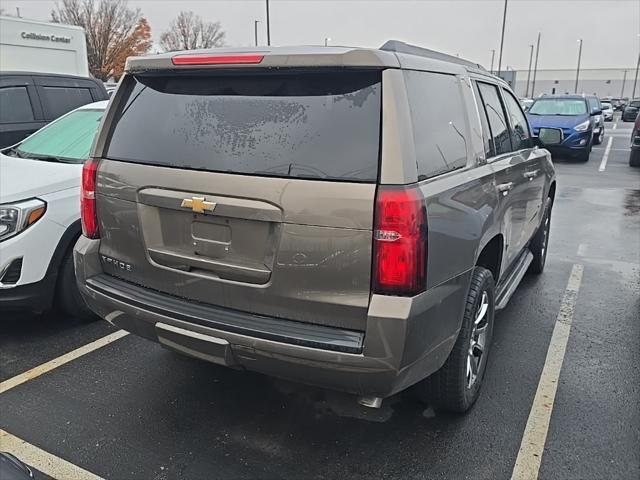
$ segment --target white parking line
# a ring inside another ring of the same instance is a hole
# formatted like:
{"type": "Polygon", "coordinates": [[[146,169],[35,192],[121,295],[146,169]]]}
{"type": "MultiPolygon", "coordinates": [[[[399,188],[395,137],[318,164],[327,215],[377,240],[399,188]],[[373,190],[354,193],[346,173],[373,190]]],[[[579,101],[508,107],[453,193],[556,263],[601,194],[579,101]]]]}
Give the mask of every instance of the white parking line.
{"type": "Polygon", "coordinates": [[[52,370],[84,355],[107,345],[129,334],[122,329],[111,334],[85,345],[65,354],[2,382],[0,382],[0,394],[52,370]]]}
{"type": "Polygon", "coordinates": [[[577,297],[581,282],[584,266],[579,264],[574,264],[563,298],[554,328],[543,369],[525,429],[511,479],[516,480],[536,480],[538,476],[552,412],[559,378],[570,332],[577,297]]]}
{"type": "Polygon", "coordinates": [[[8,452],[27,464],[32,467],[55,479],[74,480],[101,480],[101,477],[94,474],[47,452],[16,437],[5,431],[0,428],[0,450],[8,452]]]}
{"type": "Polygon", "coordinates": [[[617,127],[617,122],[613,124],[612,129],[616,129],[617,127]]]}
{"type": "Polygon", "coordinates": [[[607,145],[605,149],[601,163],[599,167],[599,171],[601,172],[605,170],[608,159],[610,153],[613,140],[613,138],[609,137],[607,145]]]}

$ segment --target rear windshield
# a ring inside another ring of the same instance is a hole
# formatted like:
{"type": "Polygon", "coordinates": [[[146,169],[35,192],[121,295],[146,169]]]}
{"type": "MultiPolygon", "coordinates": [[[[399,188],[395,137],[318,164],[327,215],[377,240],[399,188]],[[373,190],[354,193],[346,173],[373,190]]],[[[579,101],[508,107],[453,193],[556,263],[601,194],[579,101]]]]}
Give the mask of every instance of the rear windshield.
{"type": "Polygon", "coordinates": [[[629,106],[634,107],[640,107],[640,101],[634,101],[630,102],[629,106]]]}
{"type": "Polygon", "coordinates": [[[231,173],[285,177],[370,182],[377,180],[381,109],[381,75],[379,71],[290,72],[277,74],[162,75],[130,77],[125,85],[126,102],[122,102],[111,131],[105,156],[110,159],[173,167],[231,173]]]}
{"type": "Polygon", "coordinates": [[[19,157],[33,158],[37,159],[45,157],[48,159],[55,158],[60,161],[72,163],[81,163],[87,159],[104,110],[88,109],[81,109],[70,113],[49,124],[26,139],[14,150],[19,157]]]}
{"type": "Polygon", "coordinates": [[[561,115],[572,116],[583,115],[587,113],[586,102],[581,99],[546,99],[537,99],[529,110],[528,114],[535,115],[561,115]]]}

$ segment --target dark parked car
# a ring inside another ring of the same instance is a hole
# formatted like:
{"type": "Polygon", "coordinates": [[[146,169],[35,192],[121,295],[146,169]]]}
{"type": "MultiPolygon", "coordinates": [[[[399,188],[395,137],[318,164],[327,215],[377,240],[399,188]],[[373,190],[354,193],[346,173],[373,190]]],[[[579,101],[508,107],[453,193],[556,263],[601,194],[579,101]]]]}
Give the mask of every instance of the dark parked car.
{"type": "Polygon", "coordinates": [[[15,144],[53,120],[70,111],[80,106],[100,100],[108,100],[108,95],[102,82],[91,78],[65,75],[46,74],[27,72],[0,72],[0,149],[15,144]]]}
{"type": "Polygon", "coordinates": [[[634,126],[631,137],[631,150],[629,160],[629,166],[640,166],[640,114],[636,118],[634,126]]]}
{"type": "Polygon", "coordinates": [[[634,122],[640,110],[640,98],[637,98],[630,101],[628,105],[624,109],[622,115],[622,121],[627,122],[634,122]]]}
{"type": "MultiPolygon", "coordinates": [[[[89,307],[111,323],[182,353],[230,367],[244,368],[356,394],[363,405],[379,406],[382,399],[415,384],[418,392],[433,405],[455,411],[467,411],[477,398],[490,351],[495,310],[505,306],[526,272],[543,272],[556,182],[551,156],[532,135],[519,101],[507,84],[471,62],[392,40],[379,49],[328,47],[279,47],[260,50],[234,49],[173,53],[128,59],[127,70],[107,110],[90,159],[84,166],[82,200],[83,234],[74,249],[78,283],[89,307]]],[[[540,129],[540,138],[558,144],[563,133],[558,129],[540,129]]]]}

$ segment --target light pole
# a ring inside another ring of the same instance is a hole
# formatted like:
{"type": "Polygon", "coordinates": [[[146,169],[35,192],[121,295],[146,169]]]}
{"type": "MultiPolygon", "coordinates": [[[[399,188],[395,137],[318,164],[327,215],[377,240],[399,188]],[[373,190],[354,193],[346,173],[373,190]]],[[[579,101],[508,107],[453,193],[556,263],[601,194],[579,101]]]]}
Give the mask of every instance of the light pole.
{"type": "Polygon", "coordinates": [[[582,51],[583,39],[578,39],[579,45],[578,59],[577,66],[576,77],[574,93],[578,93],[579,74],[580,72],[581,55],[582,51]]]}
{"type": "Polygon", "coordinates": [[[493,71],[495,55],[496,50],[495,49],[491,49],[492,54],[491,61],[490,73],[493,73],[493,71]]]}
{"type": "Polygon", "coordinates": [[[627,70],[625,69],[623,73],[623,78],[621,90],[620,98],[621,100],[624,96],[624,92],[626,80],[627,74],[627,70]]]}
{"type": "Polygon", "coordinates": [[[503,53],[504,36],[505,32],[506,20],[508,0],[505,0],[504,5],[503,20],[502,24],[501,39],[499,54],[498,67],[498,75],[500,75],[501,69],[501,65],[503,53]]]}
{"type": "Polygon", "coordinates": [[[266,0],[266,22],[267,42],[267,46],[270,46],[270,27],[269,4],[269,0],[266,0]]]}
{"type": "Polygon", "coordinates": [[[254,30],[255,42],[255,46],[258,46],[258,26],[259,20],[254,20],[254,30]]]}
{"type": "Polygon", "coordinates": [[[528,97],[529,92],[529,88],[531,73],[534,46],[532,43],[530,46],[529,44],[530,50],[530,57],[528,71],[527,81],[526,86],[525,97],[528,97]]]}
{"type": "Polygon", "coordinates": [[[538,62],[540,43],[541,36],[541,32],[538,33],[537,41],[534,70],[533,77],[531,92],[531,98],[533,98],[535,94],[535,87],[537,72],[538,62]]]}
{"type": "Polygon", "coordinates": [[[325,47],[329,45],[328,44],[331,40],[331,38],[327,37],[325,37],[324,40],[324,45],[325,47]]]}

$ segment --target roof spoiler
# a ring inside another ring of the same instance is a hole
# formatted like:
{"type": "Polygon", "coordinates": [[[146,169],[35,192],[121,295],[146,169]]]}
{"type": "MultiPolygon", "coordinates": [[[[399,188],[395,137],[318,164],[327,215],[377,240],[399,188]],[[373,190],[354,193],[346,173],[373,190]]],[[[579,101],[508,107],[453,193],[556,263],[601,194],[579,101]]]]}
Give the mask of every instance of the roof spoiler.
{"type": "Polygon", "coordinates": [[[413,55],[454,63],[469,67],[486,71],[486,70],[482,65],[450,55],[429,49],[409,44],[396,40],[389,40],[380,47],[380,50],[413,55]]]}

